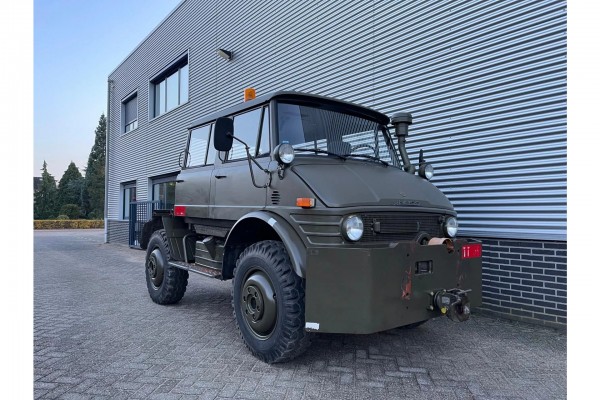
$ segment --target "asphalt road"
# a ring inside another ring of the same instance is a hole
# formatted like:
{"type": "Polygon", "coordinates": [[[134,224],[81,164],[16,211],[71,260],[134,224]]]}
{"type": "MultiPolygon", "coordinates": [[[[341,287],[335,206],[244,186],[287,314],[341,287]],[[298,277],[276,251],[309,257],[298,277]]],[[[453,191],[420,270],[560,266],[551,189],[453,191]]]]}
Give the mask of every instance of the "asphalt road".
{"type": "Polygon", "coordinates": [[[306,354],[289,363],[272,365],[261,363],[249,353],[238,336],[232,314],[229,282],[221,282],[191,274],[186,294],[179,304],[172,306],[155,305],[148,296],[144,276],[144,252],[117,245],[103,244],[103,232],[97,230],[81,231],[36,231],[34,241],[34,398],[95,399],[121,398],[142,399],[223,399],[227,398],[272,399],[559,399],[566,398],[566,334],[549,328],[476,315],[460,325],[442,317],[412,330],[397,329],[373,335],[317,334],[306,354]]]}

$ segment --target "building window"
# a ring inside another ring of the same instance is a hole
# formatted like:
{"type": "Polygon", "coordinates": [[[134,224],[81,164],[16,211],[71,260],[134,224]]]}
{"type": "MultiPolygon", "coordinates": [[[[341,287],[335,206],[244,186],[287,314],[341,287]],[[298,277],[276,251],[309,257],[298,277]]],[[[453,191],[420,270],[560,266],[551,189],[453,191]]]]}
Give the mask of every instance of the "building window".
{"type": "Polygon", "coordinates": [[[135,182],[130,182],[122,184],[122,201],[123,205],[122,212],[123,219],[129,219],[130,215],[130,206],[131,202],[136,202],[136,186],[135,182]]]}
{"type": "Polygon", "coordinates": [[[165,177],[157,178],[152,179],[152,200],[160,203],[153,208],[157,209],[172,209],[175,203],[175,195],[176,175],[173,175],[165,177]]]}
{"type": "Polygon", "coordinates": [[[126,98],[122,103],[122,119],[123,133],[126,133],[135,129],[138,127],[138,101],[137,92],[136,92],[126,98]]]}
{"type": "Polygon", "coordinates": [[[174,63],[150,81],[151,95],[151,116],[156,117],[188,101],[189,79],[189,70],[187,54],[186,56],[174,63]]]}

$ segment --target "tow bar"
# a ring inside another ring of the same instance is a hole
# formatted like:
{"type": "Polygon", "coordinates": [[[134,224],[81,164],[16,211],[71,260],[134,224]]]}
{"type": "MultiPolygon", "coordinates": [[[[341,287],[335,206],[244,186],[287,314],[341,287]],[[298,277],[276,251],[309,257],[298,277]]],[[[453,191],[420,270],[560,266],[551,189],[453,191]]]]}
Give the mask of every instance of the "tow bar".
{"type": "Polygon", "coordinates": [[[469,319],[470,315],[470,304],[467,293],[472,290],[451,289],[449,290],[441,290],[434,293],[430,293],[433,299],[433,306],[430,306],[430,309],[438,308],[442,314],[448,316],[453,322],[463,322],[469,319]]]}

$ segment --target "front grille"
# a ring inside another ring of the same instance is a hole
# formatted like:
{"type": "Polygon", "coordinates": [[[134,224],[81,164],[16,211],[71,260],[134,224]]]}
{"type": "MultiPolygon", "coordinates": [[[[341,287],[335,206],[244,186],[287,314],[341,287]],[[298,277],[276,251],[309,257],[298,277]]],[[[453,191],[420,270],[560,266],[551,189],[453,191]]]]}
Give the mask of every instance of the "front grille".
{"type": "Polygon", "coordinates": [[[390,213],[383,212],[379,213],[364,213],[360,214],[364,224],[364,232],[360,242],[391,242],[405,240],[413,240],[422,232],[426,233],[433,237],[442,237],[443,234],[440,215],[432,214],[418,214],[390,213]]]}

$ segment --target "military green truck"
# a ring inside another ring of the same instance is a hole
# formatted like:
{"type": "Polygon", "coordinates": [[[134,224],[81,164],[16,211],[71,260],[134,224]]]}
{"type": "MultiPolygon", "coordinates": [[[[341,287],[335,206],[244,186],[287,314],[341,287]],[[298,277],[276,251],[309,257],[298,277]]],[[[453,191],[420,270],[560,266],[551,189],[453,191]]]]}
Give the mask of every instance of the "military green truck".
{"type": "Polygon", "coordinates": [[[260,96],[197,120],[190,128],[186,147],[178,157],[181,169],[176,182],[174,209],[154,211],[152,219],[145,224],[141,244],[147,251],[145,272],[150,299],[159,304],[174,304],[184,296],[190,272],[222,280],[232,279],[232,308],[238,330],[249,351],[266,363],[285,362],[306,351],[312,332],[327,333],[368,334],[400,327],[414,327],[443,314],[458,322],[468,320],[471,307],[481,305],[481,243],[457,237],[457,215],[447,197],[429,181],[434,171],[421,152],[417,163],[411,163],[405,146],[412,115],[400,112],[390,117],[366,107],[326,97],[290,91],[282,91],[260,96]]]}

